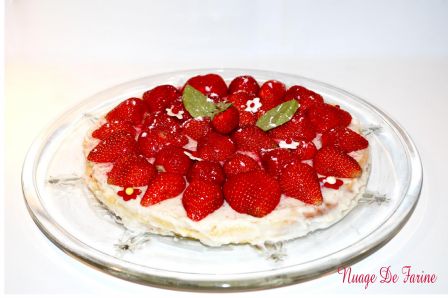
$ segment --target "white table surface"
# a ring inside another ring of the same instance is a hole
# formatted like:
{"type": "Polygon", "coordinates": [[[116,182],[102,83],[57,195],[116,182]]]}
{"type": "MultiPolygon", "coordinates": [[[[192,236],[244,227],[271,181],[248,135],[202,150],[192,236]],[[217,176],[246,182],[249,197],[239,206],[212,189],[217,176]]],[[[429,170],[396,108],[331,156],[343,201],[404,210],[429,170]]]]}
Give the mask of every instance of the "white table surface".
{"type": "MultiPolygon", "coordinates": [[[[416,272],[435,273],[438,277],[437,283],[429,285],[389,284],[372,284],[366,291],[361,284],[343,284],[340,274],[331,274],[305,283],[264,291],[263,295],[278,296],[293,293],[448,293],[448,264],[446,254],[448,247],[447,217],[448,199],[446,192],[448,164],[447,160],[448,60],[448,1],[311,1],[307,4],[298,2],[236,1],[209,2],[189,1],[10,1],[6,3],[6,117],[5,202],[5,293],[31,294],[128,293],[154,294],[178,297],[197,297],[205,294],[182,292],[139,285],[112,277],[76,261],[51,244],[36,227],[26,209],[22,195],[20,178],[23,159],[34,137],[61,113],[89,95],[119,83],[151,74],[174,70],[207,67],[231,67],[265,69],[298,74],[324,81],[355,93],[381,108],[403,125],[417,145],[424,165],[424,186],[417,208],[405,227],[393,239],[377,252],[351,267],[357,273],[377,273],[380,267],[390,265],[396,270],[410,264],[416,272]]],[[[238,297],[259,297],[260,291],[232,294],[238,297]]]]}

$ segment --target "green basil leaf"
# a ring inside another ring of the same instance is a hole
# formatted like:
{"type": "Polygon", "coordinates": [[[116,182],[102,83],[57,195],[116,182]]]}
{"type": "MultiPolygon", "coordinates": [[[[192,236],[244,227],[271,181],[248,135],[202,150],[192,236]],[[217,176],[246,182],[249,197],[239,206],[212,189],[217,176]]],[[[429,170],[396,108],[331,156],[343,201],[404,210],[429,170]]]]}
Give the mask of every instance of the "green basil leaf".
{"type": "Polygon", "coordinates": [[[273,108],[268,111],[262,116],[257,120],[256,125],[264,131],[267,131],[274,128],[279,126],[291,120],[293,116],[296,112],[299,107],[299,105],[297,101],[293,99],[285,102],[273,108]]]}
{"type": "Polygon", "coordinates": [[[189,85],[187,85],[184,90],[182,97],[183,102],[185,109],[189,112],[191,116],[195,118],[200,117],[213,117],[217,110],[215,103],[209,100],[206,96],[196,89],[189,85]]]}

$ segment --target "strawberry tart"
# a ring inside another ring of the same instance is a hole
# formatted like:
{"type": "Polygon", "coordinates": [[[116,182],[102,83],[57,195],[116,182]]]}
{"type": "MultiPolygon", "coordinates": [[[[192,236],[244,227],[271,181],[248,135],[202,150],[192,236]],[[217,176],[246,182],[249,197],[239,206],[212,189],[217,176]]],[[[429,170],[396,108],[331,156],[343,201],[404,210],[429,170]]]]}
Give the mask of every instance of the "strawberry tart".
{"type": "Polygon", "coordinates": [[[127,229],[146,231],[156,234],[193,238],[208,246],[219,246],[227,244],[259,244],[293,239],[334,224],[356,206],[368,179],[369,142],[360,134],[360,123],[343,107],[326,102],[318,93],[298,85],[288,87],[278,80],[270,80],[262,83],[247,75],[236,77],[228,84],[217,73],[191,77],[183,86],[161,85],[145,92],[141,98],[127,98],[98,120],[85,137],[84,148],[86,159],[86,183],[97,199],[122,220],[127,229]]]}

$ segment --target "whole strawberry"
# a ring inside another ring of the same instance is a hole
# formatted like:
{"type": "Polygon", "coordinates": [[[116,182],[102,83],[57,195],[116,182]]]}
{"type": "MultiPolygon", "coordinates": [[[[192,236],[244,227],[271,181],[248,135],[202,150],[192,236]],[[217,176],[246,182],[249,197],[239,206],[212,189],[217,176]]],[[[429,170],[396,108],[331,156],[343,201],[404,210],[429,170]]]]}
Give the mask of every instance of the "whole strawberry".
{"type": "Polygon", "coordinates": [[[128,121],[136,125],[141,124],[145,113],[147,111],[147,107],[141,99],[137,98],[129,98],[119,104],[106,115],[106,119],[108,122],[112,122],[116,120],[121,121],[128,121]]]}
{"type": "Polygon", "coordinates": [[[280,140],[293,139],[295,140],[302,139],[310,141],[316,137],[316,133],[311,123],[308,118],[303,116],[302,112],[296,112],[296,113],[291,120],[275,128],[271,129],[268,133],[271,138],[280,140]]]}
{"type": "Polygon", "coordinates": [[[291,151],[301,160],[308,160],[312,159],[315,155],[317,151],[315,144],[311,141],[300,140],[295,143],[298,143],[296,148],[291,151]]]}
{"type": "Polygon", "coordinates": [[[205,95],[209,98],[216,102],[218,102],[227,95],[227,86],[225,82],[222,77],[216,74],[208,74],[204,75],[200,75],[190,78],[186,83],[183,88],[183,90],[187,84],[191,86],[205,95]]]}
{"type": "Polygon", "coordinates": [[[286,92],[285,97],[284,95],[283,101],[287,101],[293,99],[297,100],[298,101],[300,105],[300,109],[304,111],[313,106],[317,104],[322,104],[324,101],[321,95],[318,94],[304,87],[296,85],[294,85],[289,88],[286,92]]]}
{"type": "Polygon", "coordinates": [[[282,191],[285,195],[302,201],[308,204],[319,205],[322,203],[323,199],[317,174],[312,167],[304,163],[291,163],[284,168],[280,177],[280,183],[282,191]]]}
{"type": "Polygon", "coordinates": [[[194,221],[199,221],[201,220],[221,207],[224,201],[221,189],[218,185],[211,182],[199,180],[193,180],[187,187],[183,195],[182,199],[182,203],[186,212],[188,217],[194,221]]]}
{"type": "Polygon", "coordinates": [[[255,217],[263,217],[273,211],[280,201],[281,193],[280,187],[277,181],[270,175],[263,171],[259,170],[260,171],[255,171],[237,174],[228,178],[223,187],[224,196],[229,205],[237,212],[251,215],[255,217]]]}
{"type": "Polygon", "coordinates": [[[265,111],[266,111],[274,107],[282,102],[282,99],[285,94],[286,90],[285,86],[282,82],[274,80],[269,80],[264,83],[261,87],[259,91],[259,97],[264,107],[265,105],[265,111]]]}
{"type": "Polygon", "coordinates": [[[352,119],[350,114],[339,107],[324,103],[312,106],[307,110],[307,114],[310,121],[316,131],[322,133],[336,127],[344,127],[349,125],[352,119]]]}
{"type": "Polygon", "coordinates": [[[112,134],[107,138],[103,139],[98,145],[91,150],[87,157],[87,160],[100,163],[109,162],[113,162],[121,156],[129,154],[136,153],[138,149],[134,136],[128,133],[119,131],[112,134]]]}
{"type": "Polygon", "coordinates": [[[138,138],[138,147],[141,153],[143,153],[146,157],[150,158],[155,157],[158,152],[163,148],[170,146],[183,147],[188,143],[188,139],[183,135],[174,133],[171,129],[165,128],[157,128],[155,129],[142,131],[138,138]]]}
{"type": "Polygon", "coordinates": [[[229,93],[231,94],[242,91],[248,93],[252,98],[256,97],[258,93],[260,88],[258,82],[251,76],[245,75],[243,76],[239,76],[233,79],[230,84],[229,87],[229,93]]]}
{"type": "Polygon", "coordinates": [[[234,153],[236,149],[234,144],[230,138],[228,137],[212,131],[198,141],[197,146],[197,153],[199,157],[205,160],[217,162],[223,161],[225,160],[234,153]]]}
{"type": "Polygon", "coordinates": [[[340,149],[333,147],[328,146],[320,149],[316,154],[313,160],[313,164],[316,172],[324,176],[329,176],[345,178],[355,178],[361,176],[362,170],[360,166],[357,161],[340,149]]]}
{"type": "Polygon", "coordinates": [[[136,187],[145,186],[149,184],[151,180],[155,177],[157,172],[154,166],[150,163],[143,157],[139,155],[133,154],[123,156],[116,160],[111,171],[108,174],[108,178],[107,180],[108,184],[120,186],[125,187],[136,187]]]}
{"type": "Polygon", "coordinates": [[[211,122],[214,129],[218,132],[222,134],[228,134],[238,127],[239,123],[239,113],[238,111],[235,107],[231,106],[230,107],[216,115],[211,122]]]}
{"type": "Polygon", "coordinates": [[[257,161],[254,160],[254,159],[247,155],[239,153],[237,153],[231,157],[227,159],[224,165],[224,171],[226,176],[228,177],[233,176],[240,173],[248,172],[258,170],[260,170],[260,166],[257,161]]]}
{"type": "Polygon", "coordinates": [[[147,91],[143,95],[143,99],[148,107],[150,112],[154,113],[155,112],[165,112],[165,109],[169,107],[176,102],[181,101],[181,95],[177,88],[171,85],[161,85],[147,91]]]}
{"type": "Polygon", "coordinates": [[[220,185],[224,182],[225,178],[223,170],[220,164],[216,162],[204,161],[198,161],[191,167],[187,175],[187,178],[189,182],[196,180],[199,180],[211,182],[220,185]]]}
{"type": "Polygon", "coordinates": [[[287,149],[281,148],[277,148],[261,152],[261,158],[263,166],[270,175],[274,177],[279,177],[283,169],[289,164],[293,162],[298,162],[299,160],[292,152],[287,149]]]}
{"type": "Polygon", "coordinates": [[[359,134],[348,128],[343,127],[339,127],[331,130],[323,134],[321,138],[322,146],[332,146],[340,149],[348,153],[349,152],[355,151],[367,148],[369,143],[364,137],[359,134]]]}
{"type": "Polygon", "coordinates": [[[195,140],[198,140],[206,135],[210,132],[212,128],[211,129],[210,119],[208,118],[193,118],[185,121],[182,125],[182,133],[191,138],[195,140]]]}
{"type": "Polygon", "coordinates": [[[156,204],[167,199],[173,198],[181,194],[185,188],[186,184],[184,177],[178,174],[165,172],[161,172],[152,180],[147,189],[141,200],[140,204],[145,207],[156,204]]]}
{"type": "Polygon", "coordinates": [[[159,151],[156,155],[156,158],[154,163],[157,168],[161,171],[175,173],[183,176],[187,174],[192,164],[191,159],[184,153],[184,149],[178,147],[172,146],[166,146],[159,151]]]}
{"type": "Polygon", "coordinates": [[[237,146],[238,150],[243,151],[247,151],[259,154],[262,149],[271,149],[277,147],[277,145],[275,141],[271,139],[268,135],[259,128],[255,126],[247,126],[234,132],[232,136],[232,140],[234,141],[237,146]]]}
{"type": "Polygon", "coordinates": [[[92,137],[102,140],[107,138],[111,135],[116,132],[120,132],[127,133],[132,135],[136,135],[136,131],[131,122],[118,120],[113,120],[115,121],[105,123],[100,127],[94,131],[92,133],[92,137]]]}

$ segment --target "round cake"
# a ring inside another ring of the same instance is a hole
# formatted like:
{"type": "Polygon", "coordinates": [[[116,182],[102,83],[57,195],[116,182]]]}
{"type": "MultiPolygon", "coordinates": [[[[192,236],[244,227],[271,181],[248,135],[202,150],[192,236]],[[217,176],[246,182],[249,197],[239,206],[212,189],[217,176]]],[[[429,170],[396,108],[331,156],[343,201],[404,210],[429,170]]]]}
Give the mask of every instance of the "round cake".
{"type": "Polygon", "coordinates": [[[344,107],[327,103],[321,95],[302,86],[288,86],[277,80],[260,82],[248,75],[239,76],[227,83],[216,73],[189,78],[183,86],[161,85],[145,92],[141,97],[127,98],[98,120],[85,137],[84,148],[86,159],[86,183],[97,199],[122,220],[127,229],[193,238],[209,246],[219,246],[227,244],[259,244],[293,239],[334,224],[356,206],[367,182],[369,171],[369,143],[361,134],[361,126],[344,107]]]}

